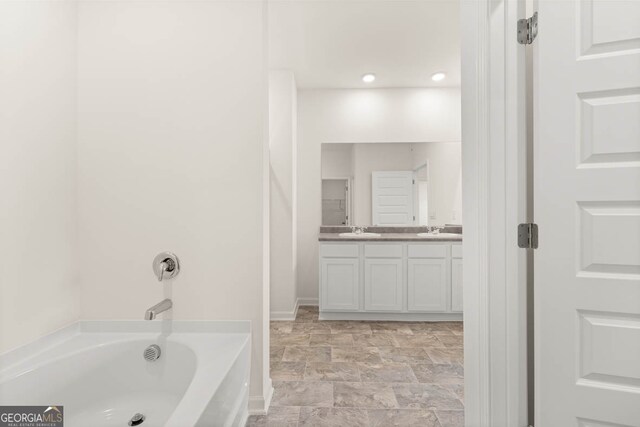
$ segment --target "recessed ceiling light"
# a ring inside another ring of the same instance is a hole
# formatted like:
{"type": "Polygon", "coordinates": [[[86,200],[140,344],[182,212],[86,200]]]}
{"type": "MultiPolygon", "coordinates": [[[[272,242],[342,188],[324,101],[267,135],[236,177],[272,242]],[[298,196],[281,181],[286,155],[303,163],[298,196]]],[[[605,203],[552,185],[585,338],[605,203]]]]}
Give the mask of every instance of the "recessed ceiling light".
{"type": "Polygon", "coordinates": [[[362,81],[366,83],[372,83],[376,78],[375,74],[374,74],[369,73],[362,76],[362,81]]]}
{"type": "Polygon", "coordinates": [[[441,72],[434,73],[431,77],[433,81],[439,81],[443,80],[446,76],[445,73],[441,72]]]}

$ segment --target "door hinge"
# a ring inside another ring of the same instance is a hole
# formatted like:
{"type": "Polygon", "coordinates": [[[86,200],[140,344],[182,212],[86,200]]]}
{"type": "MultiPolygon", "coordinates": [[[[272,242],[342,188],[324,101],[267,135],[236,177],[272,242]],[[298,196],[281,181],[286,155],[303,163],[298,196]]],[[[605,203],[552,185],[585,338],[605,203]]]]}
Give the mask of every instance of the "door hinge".
{"type": "Polygon", "coordinates": [[[518,229],[518,246],[521,248],[534,249],[538,249],[538,225],[534,223],[525,223],[523,224],[519,224],[518,229]]]}
{"type": "Polygon", "coordinates": [[[538,33],[538,14],[536,11],[531,18],[526,19],[522,19],[518,20],[517,27],[517,40],[519,44],[527,45],[532,43],[535,39],[538,33]]]}

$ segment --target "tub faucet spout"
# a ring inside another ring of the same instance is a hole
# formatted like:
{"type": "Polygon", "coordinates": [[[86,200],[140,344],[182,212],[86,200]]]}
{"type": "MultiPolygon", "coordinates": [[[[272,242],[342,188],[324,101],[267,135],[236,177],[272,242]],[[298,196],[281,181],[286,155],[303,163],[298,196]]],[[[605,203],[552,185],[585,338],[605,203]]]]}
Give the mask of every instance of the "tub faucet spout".
{"type": "Polygon", "coordinates": [[[145,320],[151,320],[155,319],[157,315],[172,308],[172,300],[168,299],[164,299],[164,300],[146,310],[145,315],[145,320]]]}

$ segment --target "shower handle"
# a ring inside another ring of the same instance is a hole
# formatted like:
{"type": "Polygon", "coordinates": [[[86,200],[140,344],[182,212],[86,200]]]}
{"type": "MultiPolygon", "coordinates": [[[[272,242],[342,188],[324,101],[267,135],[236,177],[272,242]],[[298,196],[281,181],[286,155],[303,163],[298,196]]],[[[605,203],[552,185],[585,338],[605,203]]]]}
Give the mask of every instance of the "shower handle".
{"type": "Polygon", "coordinates": [[[174,277],[179,273],[180,267],[179,261],[177,256],[170,252],[162,252],[156,256],[154,260],[152,265],[154,273],[158,279],[159,283],[166,279],[169,279],[174,277]]]}

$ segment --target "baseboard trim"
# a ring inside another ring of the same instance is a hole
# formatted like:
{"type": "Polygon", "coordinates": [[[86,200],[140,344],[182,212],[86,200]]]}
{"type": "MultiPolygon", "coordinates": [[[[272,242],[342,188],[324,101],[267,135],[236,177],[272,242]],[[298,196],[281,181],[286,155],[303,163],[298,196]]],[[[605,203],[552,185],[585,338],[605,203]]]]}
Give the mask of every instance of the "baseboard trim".
{"type": "Polygon", "coordinates": [[[269,377],[266,393],[262,396],[253,396],[249,398],[248,411],[249,415],[263,415],[267,414],[270,405],[274,390],[273,388],[271,379],[269,377]]]}
{"type": "Polygon", "coordinates": [[[297,302],[299,306],[318,306],[319,302],[318,298],[298,298],[297,302]]]}
{"type": "Polygon", "coordinates": [[[297,313],[300,306],[318,306],[318,298],[297,298],[295,306],[293,311],[272,311],[270,314],[270,320],[275,321],[293,321],[297,317],[297,313]]]}
{"type": "Polygon", "coordinates": [[[433,322],[440,321],[462,321],[463,317],[462,313],[372,313],[350,312],[320,312],[319,316],[319,320],[355,320],[378,321],[429,321],[433,322]]]}
{"type": "MultiPolygon", "coordinates": [[[[270,315],[270,320],[273,321],[291,321],[295,320],[295,316],[294,312],[287,312],[280,311],[276,312],[271,312],[270,315]]],[[[297,308],[296,311],[297,313],[297,308]]]]}

